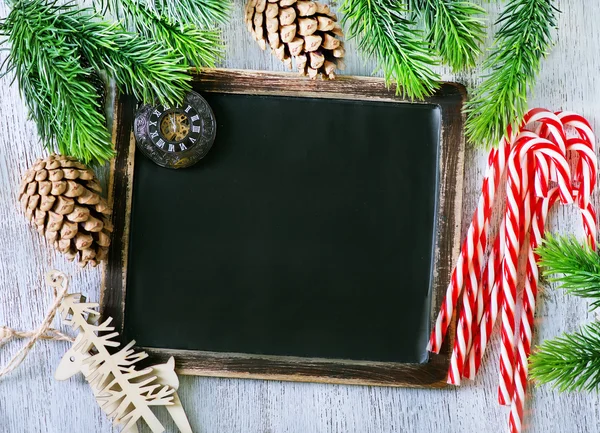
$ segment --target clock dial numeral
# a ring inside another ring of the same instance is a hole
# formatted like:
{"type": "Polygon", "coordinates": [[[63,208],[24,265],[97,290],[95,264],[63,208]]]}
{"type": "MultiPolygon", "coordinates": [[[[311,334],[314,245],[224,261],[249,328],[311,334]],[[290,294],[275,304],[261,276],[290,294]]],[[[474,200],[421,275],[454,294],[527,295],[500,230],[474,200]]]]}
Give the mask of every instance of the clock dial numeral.
{"type": "Polygon", "coordinates": [[[182,168],[193,164],[204,157],[214,142],[216,124],[214,117],[206,101],[198,93],[190,92],[186,95],[185,102],[181,105],[145,105],[139,109],[134,126],[134,131],[138,148],[148,157],[161,166],[172,168],[182,168]]]}

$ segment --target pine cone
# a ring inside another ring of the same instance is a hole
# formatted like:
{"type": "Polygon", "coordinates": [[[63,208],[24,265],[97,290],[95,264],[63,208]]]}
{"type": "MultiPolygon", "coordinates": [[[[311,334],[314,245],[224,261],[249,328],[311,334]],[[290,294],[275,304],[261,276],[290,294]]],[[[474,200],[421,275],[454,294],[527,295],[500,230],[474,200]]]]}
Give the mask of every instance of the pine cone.
{"type": "Polygon", "coordinates": [[[22,181],[19,194],[19,199],[27,218],[36,226],[38,231],[58,250],[72,260],[77,257],[82,267],[89,263],[94,266],[106,258],[112,229],[109,217],[111,212],[105,200],[100,197],[101,187],[92,170],[72,157],[55,155],[51,155],[46,158],[37,160],[31,169],[26,172],[22,181]]]}
{"type": "Polygon", "coordinates": [[[335,78],[335,70],[344,68],[342,59],[345,53],[343,43],[336,37],[343,37],[343,32],[335,14],[330,11],[329,6],[315,1],[291,0],[248,0],[245,11],[245,21],[250,32],[263,50],[266,48],[267,40],[274,54],[290,69],[292,68],[292,57],[295,57],[296,65],[300,73],[314,79],[320,74],[322,77],[335,78]]]}

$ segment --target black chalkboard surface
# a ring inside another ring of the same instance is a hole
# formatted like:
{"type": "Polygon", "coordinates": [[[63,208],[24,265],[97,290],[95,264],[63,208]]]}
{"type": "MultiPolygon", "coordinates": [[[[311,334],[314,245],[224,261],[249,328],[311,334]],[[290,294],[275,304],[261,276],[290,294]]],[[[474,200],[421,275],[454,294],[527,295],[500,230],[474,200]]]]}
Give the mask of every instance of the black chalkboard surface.
{"type": "MultiPolygon", "coordinates": [[[[156,352],[198,353],[213,359],[246,357],[254,361],[300,360],[386,366],[426,366],[431,363],[426,348],[432,315],[432,298],[436,296],[436,253],[439,249],[440,195],[448,196],[440,171],[445,109],[441,104],[397,102],[284,92],[258,95],[221,89],[206,89],[196,86],[210,104],[217,118],[217,136],[211,152],[197,165],[180,171],[161,168],[138,152],[134,154],[133,185],[128,225],[125,304],[121,324],[125,340],[135,339],[138,345],[156,352]]],[[[268,371],[250,376],[268,377],[268,371]]],[[[297,373],[289,366],[290,377],[297,373]]]]}

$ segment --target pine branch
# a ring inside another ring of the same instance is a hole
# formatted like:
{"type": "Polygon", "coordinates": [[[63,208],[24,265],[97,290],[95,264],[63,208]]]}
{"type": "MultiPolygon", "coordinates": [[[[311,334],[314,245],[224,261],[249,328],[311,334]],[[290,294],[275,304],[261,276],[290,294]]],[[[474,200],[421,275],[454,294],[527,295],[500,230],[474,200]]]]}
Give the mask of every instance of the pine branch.
{"type": "Polygon", "coordinates": [[[190,23],[200,28],[211,28],[216,24],[223,24],[228,21],[231,5],[230,0],[155,0],[155,5],[160,14],[165,16],[176,22],[185,23],[190,23]]]}
{"type": "Polygon", "coordinates": [[[476,16],[485,14],[485,10],[476,4],[469,1],[459,0],[403,0],[414,19],[422,18],[428,30],[428,39],[440,56],[443,62],[451,66],[453,70],[458,71],[474,67],[477,59],[482,51],[480,45],[485,40],[486,30],[483,20],[476,16]]]}
{"type": "Polygon", "coordinates": [[[550,0],[510,0],[498,21],[502,26],[496,35],[495,49],[483,65],[492,71],[485,77],[483,84],[476,91],[474,96],[466,105],[467,122],[465,126],[466,133],[471,142],[478,146],[485,147],[496,144],[505,136],[508,126],[517,127],[527,109],[527,90],[533,87],[540,68],[541,59],[546,55],[552,42],[551,31],[556,25],[556,11],[550,0]]]}
{"type": "Polygon", "coordinates": [[[421,11],[429,31],[428,38],[444,62],[450,65],[454,71],[458,71],[474,67],[477,59],[481,53],[480,45],[485,37],[485,27],[482,20],[476,17],[486,12],[479,6],[467,1],[447,0],[422,0],[421,11]]]}
{"type": "MultiPolygon", "coordinates": [[[[600,384],[600,323],[596,322],[585,326],[575,333],[563,335],[554,339],[545,341],[530,357],[530,371],[532,378],[541,383],[554,382],[553,386],[561,391],[590,391],[598,388],[600,384]]],[[[558,282],[569,294],[596,300],[591,304],[592,310],[600,305],[600,256],[587,245],[582,246],[573,238],[556,238],[548,234],[537,252],[540,256],[539,265],[545,268],[544,275],[556,275],[549,280],[558,282]]]]}
{"type": "Polygon", "coordinates": [[[47,4],[37,0],[15,2],[7,18],[0,23],[0,34],[6,37],[11,47],[6,66],[8,72],[14,71],[21,94],[28,108],[31,118],[36,121],[39,135],[46,147],[50,149],[57,148],[60,153],[73,156],[86,163],[102,163],[113,156],[112,145],[99,104],[99,94],[89,80],[91,69],[82,66],[78,48],[71,43],[70,32],[57,24],[56,18],[66,7],[57,6],[53,3],[47,4]]]}
{"type": "Polygon", "coordinates": [[[532,378],[540,383],[554,382],[552,386],[562,392],[569,391],[591,391],[597,389],[600,384],[600,323],[594,322],[585,326],[579,331],[572,334],[566,334],[551,340],[546,340],[530,357],[530,373],[532,378]]]}
{"type": "Polygon", "coordinates": [[[379,69],[383,71],[386,83],[396,83],[396,91],[412,99],[421,99],[433,93],[438,86],[439,76],[430,69],[437,63],[430,53],[430,46],[415,27],[415,23],[406,17],[407,9],[400,1],[390,0],[345,0],[339,9],[344,16],[342,20],[343,25],[349,23],[348,30],[348,37],[358,39],[358,47],[365,55],[375,58],[379,69]]]}
{"type": "MultiPolygon", "coordinates": [[[[137,32],[147,38],[161,43],[191,64],[198,67],[213,67],[222,58],[223,50],[219,31],[212,29],[202,29],[190,24],[181,24],[157,13],[156,11],[134,0],[108,0],[108,4],[111,10],[119,10],[120,6],[126,18],[126,23],[131,24],[137,32]]],[[[181,22],[192,22],[187,20],[181,22]]]]}
{"type": "Polygon", "coordinates": [[[552,282],[559,282],[562,288],[569,294],[593,300],[590,307],[592,310],[600,307],[600,256],[587,245],[582,246],[575,238],[556,238],[548,234],[537,252],[540,256],[539,265],[544,268],[543,276],[556,275],[548,280],[552,282]]]}
{"type": "Polygon", "coordinates": [[[189,82],[191,78],[187,73],[187,66],[181,63],[183,58],[170,50],[151,40],[125,31],[117,24],[113,24],[102,21],[98,15],[87,8],[80,13],[70,7],[57,16],[55,21],[66,29],[71,29],[72,42],[79,45],[83,53],[94,69],[107,71],[115,80],[120,89],[145,103],[159,102],[168,105],[172,105],[182,100],[184,96],[191,88],[189,82]]]}

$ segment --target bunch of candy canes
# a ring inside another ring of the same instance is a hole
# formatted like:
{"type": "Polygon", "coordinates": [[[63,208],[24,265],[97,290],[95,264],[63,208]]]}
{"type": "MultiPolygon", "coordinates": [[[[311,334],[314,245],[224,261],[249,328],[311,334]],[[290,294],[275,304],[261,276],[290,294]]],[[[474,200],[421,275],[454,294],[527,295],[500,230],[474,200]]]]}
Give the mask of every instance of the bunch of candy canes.
{"type": "Polygon", "coordinates": [[[587,242],[596,249],[596,213],[589,199],[596,184],[597,165],[594,134],[587,120],[577,114],[566,112],[554,113],[544,109],[532,109],[525,116],[522,124],[516,134],[509,130],[507,136],[496,149],[491,150],[480,199],[456,264],[429,343],[429,351],[439,352],[458,302],[461,302],[447,382],[459,386],[462,377],[473,379],[479,368],[497,316],[501,311],[501,348],[498,398],[501,405],[511,405],[509,427],[511,433],[521,432],[528,371],[528,358],[531,348],[538,279],[536,247],[542,242],[546,217],[549,209],[559,200],[564,204],[575,202],[580,211],[587,242]],[[488,234],[495,198],[506,171],[506,194],[505,209],[496,239],[489,239],[488,234]],[[527,254],[527,259],[518,337],[516,334],[517,316],[517,271],[521,249],[527,254]],[[578,155],[575,171],[572,175],[567,158],[571,155],[578,155]],[[567,138],[567,129],[572,129],[572,137],[567,138]],[[489,243],[490,250],[486,258],[489,243]]]}

